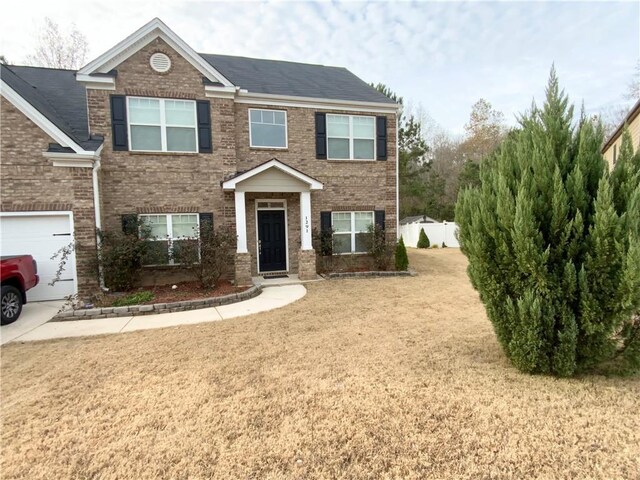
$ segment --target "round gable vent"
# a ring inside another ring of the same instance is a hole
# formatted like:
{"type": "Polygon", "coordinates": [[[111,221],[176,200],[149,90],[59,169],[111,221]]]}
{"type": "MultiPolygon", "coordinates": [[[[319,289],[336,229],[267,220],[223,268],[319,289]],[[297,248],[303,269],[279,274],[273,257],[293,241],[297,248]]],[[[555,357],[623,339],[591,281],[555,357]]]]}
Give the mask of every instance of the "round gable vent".
{"type": "Polygon", "coordinates": [[[166,54],[158,52],[153,54],[150,58],[150,65],[156,72],[163,73],[167,72],[171,67],[171,60],[166,54]]]}

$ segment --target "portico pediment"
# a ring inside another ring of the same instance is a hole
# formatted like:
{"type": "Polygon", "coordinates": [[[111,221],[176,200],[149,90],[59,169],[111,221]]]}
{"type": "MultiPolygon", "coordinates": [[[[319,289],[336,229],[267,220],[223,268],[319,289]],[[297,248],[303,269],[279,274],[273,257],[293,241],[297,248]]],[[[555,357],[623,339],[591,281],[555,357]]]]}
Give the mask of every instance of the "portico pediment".
{"type": "Polygon", "coordinates": [[[262,164],[247,171],[238,174],[222,183],[223,189],[228,191],[257,192],[304,192],[312,190],[319,190],[323,189],[323,184],[314,178],[290,166],[285,164],[274,158],[262,164]]]}

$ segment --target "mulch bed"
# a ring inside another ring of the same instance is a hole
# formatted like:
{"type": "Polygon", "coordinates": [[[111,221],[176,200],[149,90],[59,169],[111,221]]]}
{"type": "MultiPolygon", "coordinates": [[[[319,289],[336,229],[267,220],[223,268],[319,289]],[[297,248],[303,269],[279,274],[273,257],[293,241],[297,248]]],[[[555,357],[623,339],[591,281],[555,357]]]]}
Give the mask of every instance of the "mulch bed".
{"type": "Polygon", "coordinates": [[[175,284],[177,288],[173,290],[172,285],[164,285],[144,287],[140,287],[132,291],[125,294],[114,295],[108,295],[100,306],[107,307],[117,299],[144,291],[150,291],[155,295],[150,301],[138,303],[141,305],[146,305],[162,303],[168,303],[207,298],[218,297],[241,292],[247,290],[248,286],[235,287],[230,281],[220,281],[214,289],[205,289],[197,282],[183,282],[175,284]]]}

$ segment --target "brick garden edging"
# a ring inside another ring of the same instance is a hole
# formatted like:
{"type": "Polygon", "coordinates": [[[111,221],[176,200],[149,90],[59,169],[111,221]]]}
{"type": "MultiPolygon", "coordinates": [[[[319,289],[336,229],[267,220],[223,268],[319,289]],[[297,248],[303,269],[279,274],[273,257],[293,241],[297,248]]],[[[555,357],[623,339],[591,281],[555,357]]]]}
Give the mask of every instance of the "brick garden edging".
{"type": "Polygon", "coordinates": [[[416,276],[416,273],[412,271],[367,271],[365,272],[335,272],[327,274],[327,278],[331,279],[348,278],[387,277],[412,276],[416,276]]]}
{"type": "Polygon", "coordinates": [[[208,308],[235,303],[256,297],[262,290],[260,286],[254,286],[242,292],[218,297],[191,300],[176,302],[147,305],[137,305],[131,306],[82,309],[67,311],[62,311],[52,318],[51,321],[67,321],[97,319],[113,317],[136,316],[185,311],[208,308]]]}

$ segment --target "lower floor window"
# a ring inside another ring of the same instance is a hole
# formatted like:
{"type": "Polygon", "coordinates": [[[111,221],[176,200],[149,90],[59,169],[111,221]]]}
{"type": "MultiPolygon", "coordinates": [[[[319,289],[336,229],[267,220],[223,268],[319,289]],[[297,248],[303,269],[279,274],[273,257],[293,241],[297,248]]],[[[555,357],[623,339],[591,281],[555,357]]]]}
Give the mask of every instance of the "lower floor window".
{"type": "Polygon", "coordinates": [[[175,260],[180,258],[180,249],[198,237],[199,221],[199,214],[146,214],[140,216],[142,227],[146,229],[145,234],[150,240],[144,262],[145,265],[160,265],[179,264],[180,262],[175,260]]]}
{"type": "Polygon", "coordinates": [[[374,212],[371,211],[367,212],[332,212],[333,246],[333,254],[356,253],[362,253],[367,251],[367,238],[369,231],[369,226],[373,224],[374,220],[374,212]]]}

